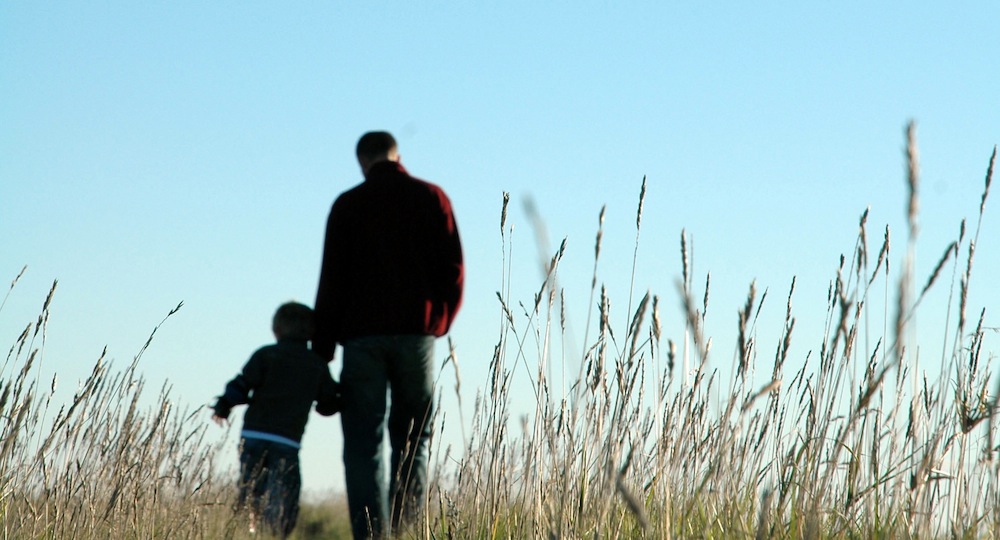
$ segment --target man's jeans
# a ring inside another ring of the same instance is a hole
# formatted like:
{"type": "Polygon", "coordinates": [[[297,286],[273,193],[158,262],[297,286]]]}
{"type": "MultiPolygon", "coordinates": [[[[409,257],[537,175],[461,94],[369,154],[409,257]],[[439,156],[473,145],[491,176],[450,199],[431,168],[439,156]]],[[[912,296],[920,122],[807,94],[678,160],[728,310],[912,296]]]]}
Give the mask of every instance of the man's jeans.
{"type": "Polygon", "coordinates": [[[430,420],[433,413],[433,336],[405,335],[400,336],[369,336],[348,340],[343,345],[343,366],[341,377],[343,404],[341,415],[344,437],[344,461],[349,510],[355,538],[380,538],[388,534],[387,519],[391,514],[391,528],[413,522],[426,502],[427,447],[431,434],[430,420]],[[388,491],[386,485],[382,446],[386,425],[388,425],[391,453],[388,491]],[[387,387],[391,403],[386,423],[387,387]]]}
{"type": "Polygon", "coordinates": [[[288,536],[294,527],[299,511],[299,502],[301,483],[298,449],[285,444],[252,438],[242,438],[240,455],[241,473],[238,506],[254,513],[254,519],[260,519],[270,532],[281,538],[288,536]]]}

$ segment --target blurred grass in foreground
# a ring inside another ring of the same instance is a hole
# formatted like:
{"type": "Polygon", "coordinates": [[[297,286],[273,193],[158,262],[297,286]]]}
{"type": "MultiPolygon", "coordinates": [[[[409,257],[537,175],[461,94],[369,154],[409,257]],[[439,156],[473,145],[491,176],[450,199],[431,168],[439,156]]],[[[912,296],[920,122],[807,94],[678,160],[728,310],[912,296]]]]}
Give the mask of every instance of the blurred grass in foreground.
{"type": "MultiPolygon", "coordinates": [[[[586,328],[596,327],[596,336],[584,335],[584,357],[567,361],[566,369],[578,373],[564,390],[551,384],[551,344],[566,333],[558,275],[565,244],[552,256],[536,295],[527,304],[511,298],[505,195],[500,224],[504,274],[498,295],[501,311],[500,339],[475,403],[466,448],[455,454],[437,444],[432,455],[434,481],[423,522],[399,535],[406,538],[743,538],[996,537],[1000,522],[1000,473],[994,417],[998,392],[989,393],[991,352],[983,350],[985,313],[967,314],[969,282],[996,154],[989,159],[977,225],[961,229],[929,277],[913,276],[919,178],[914,126],[907,131],[909,227],[899,266],[888,263],[899,248],[890,244],[888,227],[871,250],[866,213],[861,217],[857,242],[834,275],[825,307],[826,332],[796,372],[785,370],[795,323],[792,280],[779,343],[756,343],[757,316],[764,301],[751,283],[735,329],[736,350],[731,373],[710,368],[711,337],[703,334],[710,282],[696,295],[685,233],[681,235],[682,268],[676,291],[686,312],[682,335],[666,336],[660,324],[660,298],[646,294],[637,304],[625,329],[611,325],[610,300],[597,278],[603,230],[597,231],[590,305],[598,309],[586,315],[586,328]],[[950,271],[953,277],[941,358],[951,376],[933,385],[917,367],[910,323],[925,295],[950,271]],[[512,386],[529,384],[534,415],[511,426],[512,386]],[[871,310],[869,300],[878,290],[895,309],[871,310]],[[691,354],[693,375],[677,376],[679,360],[691,354]]],[[[0,371],[0,530],[5,538],[249,538],[244,517],[232,514],[233,482],[217,465],[218,443],[207,440],[203,411],[179,405],[167,383],[156,393],[157,408],[142,407],[145,384],[137,365],[156,332],[126,368],[116,370],[101,356],[68,403],[52,402],[57,380],[41,381],[38,369],[55,282],[35,322],[29,322],[9,351],[0,371]]],[[[343,500],[305,503],[294,538],[348,538],[343,500]]],[[[643,182],[636,219],[636,251],[642,220],[643,182]]]]}

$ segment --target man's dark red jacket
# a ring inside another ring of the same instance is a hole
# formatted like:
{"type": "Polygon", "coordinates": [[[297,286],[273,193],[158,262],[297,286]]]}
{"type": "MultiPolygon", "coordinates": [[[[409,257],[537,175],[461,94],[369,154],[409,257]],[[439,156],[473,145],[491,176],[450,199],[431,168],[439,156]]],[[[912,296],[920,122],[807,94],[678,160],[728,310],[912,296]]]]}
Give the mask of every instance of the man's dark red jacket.
{"type": "Polygon", "coordinates": [[[435,185],[413,177],[397,162],[386,161],[373,164],[364,182],[341,194],[333,204],[328,220],[321,272],[315,305],[317,329],[312,348],[325,359],[332,360],[335,344],[351,338],[375,335],[426,335],[441,336],[447,333],[461,304],[464,278],[462,248],[450,201],[442,189],[435,185]]]}

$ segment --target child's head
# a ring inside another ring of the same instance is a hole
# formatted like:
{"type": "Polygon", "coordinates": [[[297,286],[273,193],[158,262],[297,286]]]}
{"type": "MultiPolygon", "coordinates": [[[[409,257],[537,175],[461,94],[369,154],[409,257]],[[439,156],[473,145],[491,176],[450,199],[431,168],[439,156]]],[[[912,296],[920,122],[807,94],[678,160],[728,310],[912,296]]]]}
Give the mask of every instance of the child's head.
{"type": "Polygon", "coordinates": [[[314,313],[312,309],[302,304],[295,302],[288,302],[279,307],[273,318],[272,329],[276,338],[281,339],[311,340],[315,330],[314,313]]]}

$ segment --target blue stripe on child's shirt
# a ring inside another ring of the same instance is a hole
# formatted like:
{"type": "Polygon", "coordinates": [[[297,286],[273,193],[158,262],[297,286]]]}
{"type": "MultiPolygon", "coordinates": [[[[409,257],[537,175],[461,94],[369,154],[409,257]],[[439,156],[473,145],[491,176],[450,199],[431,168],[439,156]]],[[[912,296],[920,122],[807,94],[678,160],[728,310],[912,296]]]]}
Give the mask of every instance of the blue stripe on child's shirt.
{"type": "Polygon", "coordinates": [[[242,430],[240,435],[244,438],[262,440],[273,442],[290,446],[296,449],[300,449],[302,444],[286,437],[265,432],[249,430],[242,430]]]}

